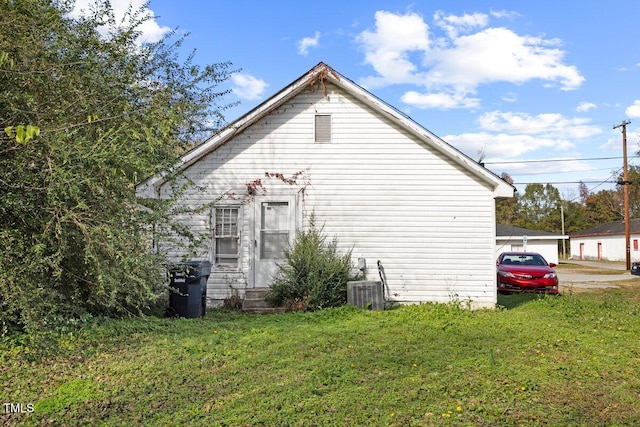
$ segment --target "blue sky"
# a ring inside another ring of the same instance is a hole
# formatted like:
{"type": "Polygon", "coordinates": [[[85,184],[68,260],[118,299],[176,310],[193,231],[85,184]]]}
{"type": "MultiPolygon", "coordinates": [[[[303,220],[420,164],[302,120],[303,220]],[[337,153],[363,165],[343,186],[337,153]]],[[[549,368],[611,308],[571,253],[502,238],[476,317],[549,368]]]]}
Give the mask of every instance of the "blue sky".
{"type": "MultiPolygon", "coordinates": [[[[622,133],[612,127],[628,119],[627,136],[630,164],[639,164],[636,154],[640,147],[640,0],[529,1],[481,0],[399,2],[395,1],[249,1],[151,0],[148,12],[153,18],[145,26],[143,38],[152,42],[171,29],[190,34],[183,47],[185,55],[196,48],[195,62],[203,64],[231,61],[240,71],[224,86],[234,89],[229,101],[240,100],[240,105],[224,114],[231,122],[281,89],[322,61],[401,111],[475,160],[483,156],[487,167],[496,173],[509,172],[521,194],[527,182],[553,183],[567,200],[577,196],[580,179],[593,191],[612,188],[613,173],[622,167],[622,133]]],[[[131,0],[112,0],[116,12],[124,10],[131,0]]],[[[77,0],[78,11],[92,0],[77,0]]],[[[134,7],[144,1],[133,0],[134,7]]]]}

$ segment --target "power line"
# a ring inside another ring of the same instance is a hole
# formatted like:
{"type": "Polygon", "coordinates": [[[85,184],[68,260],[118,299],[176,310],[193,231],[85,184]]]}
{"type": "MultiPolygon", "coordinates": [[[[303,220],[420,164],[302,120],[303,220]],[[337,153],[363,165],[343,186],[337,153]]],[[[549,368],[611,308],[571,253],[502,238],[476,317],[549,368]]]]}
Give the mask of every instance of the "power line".
{"type": "Polygon", "coordinates": [[[565,174],[590,173],[600,171],[610,171],[613,169],[610,167],[606,168],[602,168],[581,170],[554,171],[527,172],[521,172],[523,173],[515,172],[509,174],[512,178],[518,176],[523,176],[546,175],[556,175],[565,174]]]}
{"type": "Polygon", "coordinates": [[[612,173],[609,177],[604,180],[600,180],[582,181],[584,180],[576,181],[567,181],[545,182],[516,182],[514,181],[513,185],[543,184],[578,184],[582,183],[587,184],[599,184],[594,187],[588,190],[591,191],[606,183],[613,183],[617,184],[619,180],[613,180],[620,172],[623,168],[619,168],[612,173]]]}
{"type": "Polygon", "coordinates": [[[601,181],[557,181],[535,182],[514,182],[513,185],[519,185],[542,184],[549,184],[553,185],[562,184],[578,184],[582,183],[587,184],[596,184],[613,183],[617,183],[617,181],[611,181],[607,180],[601,181]]]}
{"type": "MultiPolygon", "coordinates": [[[[585,158],[563,159],[549,159],[531,160],[509,161],[483,162],[485,165],[500,164],[514,164],[529,163],[564,162],[585,161],[608,160],[619,160],[624,158],[621,156],[614,157],[603,157],[585,158]]],[[[640,158],[640,156],[634,156],[630,158],[640,158]]]]}

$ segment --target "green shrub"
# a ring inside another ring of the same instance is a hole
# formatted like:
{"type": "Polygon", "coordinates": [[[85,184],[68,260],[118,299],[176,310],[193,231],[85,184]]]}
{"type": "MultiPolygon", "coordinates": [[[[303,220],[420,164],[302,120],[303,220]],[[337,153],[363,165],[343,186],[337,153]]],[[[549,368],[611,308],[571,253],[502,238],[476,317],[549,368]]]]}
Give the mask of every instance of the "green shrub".
{"type": "Polygon", "coordinates": [[[336,307],[346,304],[347,294],[347,281],[356,279],[352,274],[351,251],[340,255],[337,250],[337,242],[335,238],[328,244],[322,229],[316,228],[311,220],[311,225],[309,229],[299,234],[291,248],[285,252],[286,263],[278,266],[278,272],[266,298],[270,303],[276,306],[284,306],[290,309],[306,311],[330,307],[336,307]]]}

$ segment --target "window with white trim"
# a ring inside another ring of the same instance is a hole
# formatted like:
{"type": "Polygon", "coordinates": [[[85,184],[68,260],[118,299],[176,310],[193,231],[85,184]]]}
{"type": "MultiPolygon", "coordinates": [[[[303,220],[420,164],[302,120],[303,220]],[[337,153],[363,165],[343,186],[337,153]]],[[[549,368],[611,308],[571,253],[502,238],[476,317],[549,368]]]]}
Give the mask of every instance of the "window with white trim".
{"type": "Polygon", "coordinates": [[[322,143],[327,143],[332,141],[331,115],[315,115],[315,142],[322,143]]]}
{"type": "Polygon", "coordinates": [[[213,242],[214,250],[214,258],[213,262],[215,266],[237,268],[239,257],[240,240],[239,227],[239,207],[217,207],[213,210],[214,236],[213,242]]]}

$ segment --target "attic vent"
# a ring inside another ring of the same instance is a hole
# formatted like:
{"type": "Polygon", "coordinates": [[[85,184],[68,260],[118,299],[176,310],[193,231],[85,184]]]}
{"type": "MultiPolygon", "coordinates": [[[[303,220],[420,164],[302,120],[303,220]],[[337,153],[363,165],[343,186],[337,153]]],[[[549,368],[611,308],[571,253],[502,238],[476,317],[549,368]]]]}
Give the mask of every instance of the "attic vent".
{"type": "Polygon", "coordinates": [[[320,143],[325,142],[331,142],[331,115],[315,115],[315,141],[320,143]]]}
{"type": "Polygon", "coordinates": [[[347,283],[347,300],[348,304],[354,305],[360,308],[367,308],[373,310],[384,310],[384,301],[381,281],[352,281],[347,283]]]}

